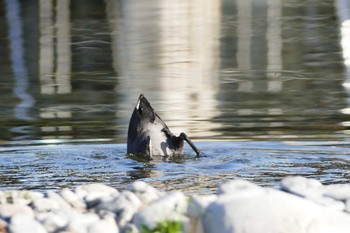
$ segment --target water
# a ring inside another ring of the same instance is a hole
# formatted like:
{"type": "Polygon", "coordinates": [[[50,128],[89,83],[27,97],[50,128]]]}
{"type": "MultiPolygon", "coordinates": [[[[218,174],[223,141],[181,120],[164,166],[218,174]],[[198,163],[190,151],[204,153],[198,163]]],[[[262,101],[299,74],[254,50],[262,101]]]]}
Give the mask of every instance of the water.
{"type": "Polygon", "coordinates": [[[210,193],[219,184],[230,179],[241,178],[272,186],[284,176],[294,174],[317,178],[326,183],[348,183],[347,151],[350,138],[350,87],[349,32],[350,7],[348,2],[343,0],[332,1],[272,0],[261,1],[241,0],[178,1],[158,0],[97,1],[61,0],[38,1],[0,0],[0,76],[0,164],[1,188],[55,189],[93,182],[102,182],[119,188],[135,179],[145,180],[164,190],[181,189],[187,192],[210,193]],[[146,163],[125,156],[125,146],[129,118],[140,93],[144,93],[158,113],[174,133],[186,132],[199,146],[206,156],[198,160],[193,159],[190,149],[184,159],[172,161],[154,161],[146,163]]]}
{"type": "Polygon", "coordinates": [[[0,175],[2,182],[2,188],[9,189],[32,189],[42,191],[62,188],[97,182],[120,188],[135,180],[143,180],[162,190],[182,190],[188,193],[195,193],[206,194],[215,193],[217,187],[221,184],[232,179],[244,179],[266,186],[278,186],[278,182],[284,177],[290,175],[300,175],[321,180],[324,184],[333,183],[345,183],[349,181],[350,175],[350,157],[349,144],[314,143],[248,142],[202,142],[197,145],[205,152],[202,158],[196,159],[190,148],[186,148],[185,158],[169,160],[158,159],[148,162],[134,160],[125,155],[125,145],[100,144],[96,145],[70,145],[36,146],[14,147],[0,149],[0,155],[2,159],[0,167],[0,175]]]}

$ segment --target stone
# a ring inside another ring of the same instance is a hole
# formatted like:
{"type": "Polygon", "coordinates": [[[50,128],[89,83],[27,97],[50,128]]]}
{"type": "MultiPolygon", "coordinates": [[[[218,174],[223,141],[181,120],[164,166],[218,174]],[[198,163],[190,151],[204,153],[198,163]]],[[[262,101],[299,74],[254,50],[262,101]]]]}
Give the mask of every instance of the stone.
{"type": "Polygon", "coordinates": [[[157,190],[157,189],[146,183],[141,181],[136,181],[130,184],[125,187],[125,190],[128,190],[136,194],[141,201],[145,204],[148,204],[160,198],[160,197],[165,194],[161,192],[157,190]]]}
{"type": "Polygon", "coordinates": [[[345,210],[345,203],[341,201],[336,200],[326,196],[306,196],[305,199],[313,202],[320,205],[336,210],[341,211],[345,210]]]}
{"type": "Polygon", "coordinates": [[[0,233],[7,233],[8,232],[7,229],[7,224],[4,220],[0,219],[0,233]]]}
{"type": "Polygon", "coordinates": [[[78,197],[75,193],[70,190],[66,188],[63,188],[59,193],[60,196],[68,203],[74,208],[77,209],[86,209],[86,204],[79,198],[78,197]]]}
{"type": "Polygon", "coordinates": [[[102,233],[100,232],[107,233],[119,233],[119,230],[115,220],[112,215],[108,215],[106,216],[100,220],[91,224],[88,228],[87,231],[89,233],[102,233]]]}
{"type": "Polygon", "coordinates": [[[113,199],[109,201],[102,202],[94,208],[96,212],[107,211],[114,213],[117,219],[117,222],[120,227],[124,227],[127,223],[131,221],[132,218],[136,211],[140,208],[142,204],[139,198],[133,193],[129,191],[123,191],[123,192],[113,199]]]}
{"type": "Polygon", "coordinates": [[[30,217],[34,217],[34,211],[28,206],[20,204],[0,204],[0,216],[3,218],[9,218],[17,214],[19,214],[26,215],[30,217]]]}
{"type": "Polygon", "coordinates": [[[206,210],[201,219],[205,233],[214,233],[218,232],[223,233],[266,233],[264,232],[275,233],[285,232],[292,233],[327,233],[331,232],[344,233],[349,232],[350,226],[350,216],[342,212],[327,208],[313,203],[297,196],[277,190],[265,188],[263,192],[258,192],[254,195],[247,196],[237,195],[230,198],[230,194],[223,195],[218,197],[217,201],[211,203],[206,210]]]}
{"type": "Polygon", "coordinates": [[[335,184],[331,185],[325,186],[323,195],[334,199],[342,201],[347,201],[345,200],[350,199],[350,184],[335,184]]]}
{"type": "Polygon", "coordinates": [[[54,212],[48,212],[40,213],[36,215],[36,220],[41,223],[48,232],[57,232],[62,229],[63,229],[67,226],[69,221],[68,216],[65,212],[61,211],[56,211],[54,212]]]}
{"type": "Polygon", "coordinates": [[[55,210],[57,210],[61,208],[58,202],[57,201],[50,198],[41,198],[33,201],[31,205],[34,210],[40,212],[45,212],[55,210]]]}
{"type": "MultiPolygon", "coordinates": [[[[183,223],[185,228],[187,227],[185,225],[189,223],[189,219],[185,216],[188,206],[188,200],[185,195],[181,192],[172,192],[167,194],[161,198],[153,202],[149,205],[144,207],[138,212],[134,215],[132,223],[136,225],[140,230],[142,226],[146,226],[150,229],[154,229],[158,223],[166,221],[179,221],[183,223]]],[[[186,228],[184,231],[187,232],[186,228]]]]}
{"type": "Polygon", "coordinates": [[[191,217],[196,218],[200,217],[203,213],[205,213],[206,208],[213,202],[217,200],[217,195],[206,195],[204,196],[194,195],[192,196],[191,196],[188,203],[188,207],[186,213],[187,216],[191,217]]]}
{"type": "Polygon", "coordinates": [[[84,185],[76,187],[74,191],[77,196],[82,200],[86,202],[92,202],[97,199],[106,197],[107,196],[112,196],[112,195],[116,196],[119,192],[115,189],[106,185],[102,184],[94,183],[96,184],[92,184],[84,185]]]}
{"type": "Polygon", "coordinates": [[[247,196],[254,195],[258,192],[263,192],[263,188],[250,182],[243,180],[232,180],[220,186],[218,190],[218,195],[228,194],[232,196],[232,195],[247,196]]]}
{"type": "Polygon", "coordinates": [[[311,196],[321,196],[323,193],[324,187],[319,180],[309,179],[299,176],[289,176],[291,177],[284,178],[281,182],[280,186],[281,190],[297,195],[302,197],[311,196]]]}
{"type": "Polygon", "coordinates": [[[60,209],[70,210],[72,208],[70,204],[65,201],[60,195],[53,191],[48,191],[47,194],[47,198],[52,200],[56,202],[59,205],[60,209]]]}
{"type": "Polygon", "coordinates": [[[99,219],[98,215],[89,212],[87,213],[80,213],[76,211],[72,211],[69,215],[69,221],[68,225],[64,230],[68,232],[81,233],[87,233],[90,226],[98,221],[99,221],[99,219]]]}
{"type": "Polygon", "coordinates": [[[33,218],[27,215],[23,214],[17,214],[13,216],[12,216],[8,227],[9,231],[9,232],[14,233],[29,233],[27,232],[34,233],[47,233],[47,232],[43,226],[37,221],[33,218]]]}

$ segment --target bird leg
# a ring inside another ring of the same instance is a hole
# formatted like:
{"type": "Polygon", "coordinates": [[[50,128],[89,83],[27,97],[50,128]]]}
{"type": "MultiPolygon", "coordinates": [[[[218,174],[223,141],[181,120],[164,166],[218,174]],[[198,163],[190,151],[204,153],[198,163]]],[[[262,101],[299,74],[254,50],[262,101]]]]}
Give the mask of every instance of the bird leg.
{"type": "Polygon", "coordinates": [[[186,134],[182,132],[179,137],[187,142],[195,152],[197,155],[197,157],[200,157],[201,156],[201,152],[198,149],[189,138],[186,134]]]}

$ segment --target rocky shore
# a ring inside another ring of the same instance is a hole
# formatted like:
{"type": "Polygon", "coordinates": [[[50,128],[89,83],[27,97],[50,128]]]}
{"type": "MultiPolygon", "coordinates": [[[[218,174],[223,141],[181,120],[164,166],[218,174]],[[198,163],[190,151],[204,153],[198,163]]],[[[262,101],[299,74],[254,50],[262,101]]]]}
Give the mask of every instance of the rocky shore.
{"type": "Polygon", "coordinates": [[[187,195],[181,192],[162,192],[143,182],[137,181],[126,186],[124,190],[118,190],[102,184],[90,184],[77,187],[73,189],[63,189],[58,192],[50,191],[43,193],[28,191],[0,191],[0,233],[129,233],[148,233],[152,232],[167,233],[187,232],[192,233],[267,233],[331,233],[341,233],[350,232],[350,184],[322,185],[319,181],[300,177],[289,177],[282,180],[279,188],[265,188],[243,180],[234,180],[224,184],[219,187],[216,195],[187,195]]]}

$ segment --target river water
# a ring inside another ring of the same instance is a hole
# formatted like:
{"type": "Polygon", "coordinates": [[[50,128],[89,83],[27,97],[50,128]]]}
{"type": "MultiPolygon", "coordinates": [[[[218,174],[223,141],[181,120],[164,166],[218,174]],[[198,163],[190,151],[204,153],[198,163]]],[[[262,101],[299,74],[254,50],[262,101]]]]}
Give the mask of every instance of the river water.
{"type": "Polygon", "coordinates": [[[54,0],[0,0],[0,71],[0,188],[45,190],[96,182],[102,182],[118,188],[136,179],[144,180],[164,190],[180,189],[189,192],[211,193],[220,184],[230,179],[241,178],[272,187],[286,175],[302,175],[319,179],[326,183],[349,183],[350,99],[350,5],[347,1],[257,0],[190,1],[150,0],[140,1],[54,0]],[[175,135],[185,131],[205,154],[197,161],[188,147],[184,159],[146,162],[125,155],[128,122],[140,92],[144,94],[175,135]]]}

